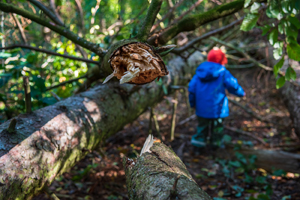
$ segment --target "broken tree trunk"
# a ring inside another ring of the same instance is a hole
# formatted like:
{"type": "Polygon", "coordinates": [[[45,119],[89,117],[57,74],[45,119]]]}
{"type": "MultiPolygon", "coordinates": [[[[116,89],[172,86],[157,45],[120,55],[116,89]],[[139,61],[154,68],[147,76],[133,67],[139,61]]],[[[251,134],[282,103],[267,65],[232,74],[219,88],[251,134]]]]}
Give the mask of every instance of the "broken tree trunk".
{"type": "Polygon", "coordinates": [[[211,199],[197,184],[192,178],[192,177],[178,156],[174,153],[172,149],[161,143],[155,143],[150,149],[151,152],[144,153],[135,160],[124,158],[123,163],[125,169],[127,186],[129,199],[136,200],[164,200],[171,199],[194,200],[209,200],[211,199]]]}
{"type": "MultiPolygon", "coordinates": [[[[53,105],[37,110],[30,114],[22,114],[15,118],[16,122],[15,131],[7,131],[11,120],[0,125],[0,199],[29,199],[40,192],[44,187],[50,185],[56,176],[68,171],[77,162],[85,156],[87,152],[97,147],[106,138],[117,132],[125,125],[133,121],[149,107],[154,105],[163,99],[164,93],[161,84],[152,83],[142,86],[136,86],[127,84],[121,85],[115,81],[104,85],[97,86],[90,90],[61,101],[53,105]]],[[[171,92],[170,85],[186,84],[194,72],[197,65],[190,67],[180,58],[175,58],[169,62],[170,76],[163,78],[163,83],[171,92]]]]}

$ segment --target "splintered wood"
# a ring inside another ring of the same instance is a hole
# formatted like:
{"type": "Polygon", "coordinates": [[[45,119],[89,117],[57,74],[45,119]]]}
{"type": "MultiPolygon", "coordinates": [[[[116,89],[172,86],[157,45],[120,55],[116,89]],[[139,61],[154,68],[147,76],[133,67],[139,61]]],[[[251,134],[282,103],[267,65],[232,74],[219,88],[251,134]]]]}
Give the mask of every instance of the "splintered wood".
{"type": "Polygon", "coordinates": [[[113,73],[107,77],[103,83],[105,83],[109,80],[115,76],[120,80],[120,83],[145,84],[151,82],[157,78],[157,77],[161,77],[167,75],[168,71],[163,61],[159,55],[155,53],[151,46],[144,43],[137,42],[133,43],[127,44],[118,48],[111,56],[109,61],[112,69],[113,73]]]}

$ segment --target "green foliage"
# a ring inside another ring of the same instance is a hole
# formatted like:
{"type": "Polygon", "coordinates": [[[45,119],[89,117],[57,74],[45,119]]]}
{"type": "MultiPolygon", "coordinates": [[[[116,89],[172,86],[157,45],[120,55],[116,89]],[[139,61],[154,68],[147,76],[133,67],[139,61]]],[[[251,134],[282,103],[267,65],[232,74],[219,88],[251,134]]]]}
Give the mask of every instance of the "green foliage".
{"type": "MultiPolygon", "coordinates": [[[[277,76],[284,62],[284,56],[287,54],[289,58],[296,61],[300,61],[300,46],[297,42],[298,31],[300,28],[300,22],[296,16],[300,11],[300,1],[296,0],[287,0],[283,1],[279,0],[268,0],[268,6],[266,11],[266,15],[270,18],[268,21],[261,23],[262,25],[258,26],[262,31],[262,35],[268,35],[268,39],[270,44],[274,47],[273,55],[276,60],[281,59],[274,67],[274,72],[275,76],[277,76]],[[277,40],[283,36],[284,36],[285,40],[277,40]]],[[[259,18],[261,12],[259,11],[260,7],[261,7],[259,3],[253,3],[250,9],[249,13],[245,18],[241,27],[241,30],[248,31],[255,27],[259,18]]],[[[283,86],[286,80],[296,80],[296,74],[294,70],[290,66],[286,73],[287,78],[282,77],[278,79],[276,84],[276,88],[279,88],[283,86]]],[[[252,2],[247,0],[245,3],[245,7],[248,7],[252,2]]]]}
{"type": "Polygon", "coordinates": [[[278,89],[282,87],[285,83],[286,79],[285,81],[285,77],[280,77],[276,82],[276,88],[278,89]]]}

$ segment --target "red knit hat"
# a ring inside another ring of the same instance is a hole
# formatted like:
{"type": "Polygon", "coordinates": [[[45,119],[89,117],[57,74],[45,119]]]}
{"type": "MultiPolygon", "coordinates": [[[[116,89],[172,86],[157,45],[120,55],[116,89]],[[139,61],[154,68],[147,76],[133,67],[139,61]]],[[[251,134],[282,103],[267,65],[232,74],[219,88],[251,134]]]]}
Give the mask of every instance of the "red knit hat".
{"type": "Polygon", "coordinates": [[[207,58],[208,61],[218,63],[222,65],[228,64],[226,63],[228,62],[226,57],[224,53],[219,49],[214,49],[210,51],[209,52],[207,58]]]}

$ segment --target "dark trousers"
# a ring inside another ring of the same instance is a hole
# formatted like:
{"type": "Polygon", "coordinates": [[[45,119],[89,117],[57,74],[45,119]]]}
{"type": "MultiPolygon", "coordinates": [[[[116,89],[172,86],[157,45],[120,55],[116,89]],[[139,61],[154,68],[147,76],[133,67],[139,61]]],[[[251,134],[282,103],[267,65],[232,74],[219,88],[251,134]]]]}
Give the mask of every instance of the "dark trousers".
{"type": "Polygon", "coordinates": [[[197,147],[203,147],[208,143],[214,145],[220,146],[223,135],[223,120],[222,118],[212,119],[208,119],[200,117],[197,117],[198,121],[197,132],[196,134],[192,136],[192,142],[191,140],[192,145],[196,146],[197,147]]]}

